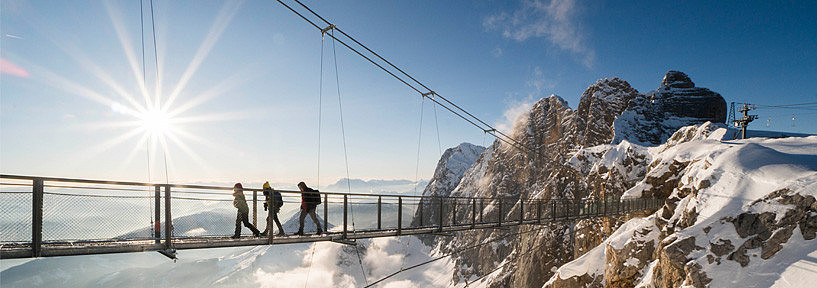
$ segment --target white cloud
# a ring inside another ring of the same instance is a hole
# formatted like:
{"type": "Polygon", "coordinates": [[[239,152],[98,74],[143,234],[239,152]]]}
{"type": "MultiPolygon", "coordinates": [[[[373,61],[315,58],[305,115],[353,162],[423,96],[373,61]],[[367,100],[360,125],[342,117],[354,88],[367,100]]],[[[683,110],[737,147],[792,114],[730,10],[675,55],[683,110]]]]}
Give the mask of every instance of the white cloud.
{"type": "Polygon", "coordinates": [[[342,245],[331,243],[315,243],[314,246],[305,251],[302,261],[302,265],[291,270],[275,273],[267,272],[260,268],[254,271],[255,283],[259,287],[291,287],[295,284],[300,285],[304,283],[308,279],[309,286],[328,287],[353,287],[358,286],[353,276],[340,273],[337,268],[337,256],[341,253],[342,245]],[[315,249],[314,254],[310,253],[311,249],[315,249]]]}
{"type": "Polygon", "coordinates": [[[509,134],[513,128],[517,123],[526,121],[527,117],[527,113],[533,105],[534,101],[532,96],[525,97],[527,98],[513,100],[508,103],[504,112],[503,113],[503,117],[495,126],[496,128],[504,133],[509,134]]]}
{"type": "Polygon", "coordinates": [[[554,88],[556,84],[556,80],[553,79],[545,74],[541,67],[537,66],[532,73],[530,78],[527,82],[527,85],[535,89],[535,92],[542,92],[546,90],[549,90],[554,88]]]}
{"type": "Polygon", "coordinates": [[[483,25],[486,29],[501,31],[503,36],[520,42],[532,38],[544,38],[558,48],[569,52],[576,56],[587,67],[592,67],[595,56],[594,51],[585,45],[584,35],[578,26],[577,19],[578,9],[576,0],[523,0],[521,6],[511,13],[504,12],[486,17],[483,21],[483,25]]]}
{"type": "Polygon", "coordinates": [[[501,48],[497,47],[491,51],[491,53],[494,57],[498,57],[502,56],[504,52],[503,51],[501,48]]]}

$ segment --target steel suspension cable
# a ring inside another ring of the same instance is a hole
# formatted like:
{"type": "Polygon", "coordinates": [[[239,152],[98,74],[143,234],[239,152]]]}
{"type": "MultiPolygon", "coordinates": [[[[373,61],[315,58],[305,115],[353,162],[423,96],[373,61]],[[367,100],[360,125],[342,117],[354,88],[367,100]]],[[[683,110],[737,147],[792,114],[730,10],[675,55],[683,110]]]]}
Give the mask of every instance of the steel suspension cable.
{"type": "Polygon", "coordinates": [[[416,157],[415,181],[414,190],[414,196],[418,195],[417,194],[417,187],[419,179],[419,171],[420,153],[421,149],[422,129],[423,120],[424,102],[424,96],[420,103],[420,117],[418,137],[418,145],[416,157]]]}
{"type": "Polygon", "coordinates": [[[437,136],[438,148],[439,156],[442,157],[441,140],[440,136],[438,120],[437,113],[437,106],[435,102],[433,106],[436,132],[437,136]]]}
{"type": "MultiPolygon", "coordinates": [[[[423,114],[424,108],[424,101],[425,97],[421,97],[420,108],[420,117],[418,137],[418,144],[416,162],[415,176],[415,180],[413,196],[417,196],[417,187],[419,184],[419,172],[421,144],[422,134],[423,114]]],[[[407,243],[405,243],[404,253],[402,254],[406,255],[410,244],[410,236],[407,243]]],[[[401,262],[401,271],[404,267],[405,263],[405,256],[401,262]]],[[[422,201],[421,199],[417,205],[422,205],[422,201]]],[[[403,238],[397,238],[400,239],[406,239],[405,237],[403,238]]],[[[402,240],[399,241],[402,243],[402,240]]]]}
{"type": "MultiPolygon", "coordinates": [[[[515,140],[501,132],[472,114],[435,92],[427,86],[392,63],[380,55],[340,29],[340,28],[335,27],[333,28],[354,42],[358,45],[374,55],[381,60],[407,77],[433,94],[439,97],[459,110],[463,112],[474,119],[491,129],[484,129],[482,130],[494,131],[518,144],[515,140]]],[[[310,8],[298,0],[294,0],[294,1],[327,24],[334,26],[328,21],[310,8]]],[[[436,99],[432,99],[436,102],[436,99]]]]}
{"type": "Polygon", "coordinates": [[[364,287],[370,287],[375,285],[400,273],[435,262],[449,256],[465,251],[472,249],[478,248],[497,241],[513,236],[523,235],[529,233],[533,231],[540,231],[545,228],[541,228],[538,230],[530,230],[526,232],[521,232],[509,233],[481,243],[470,246],[464,247],[431,259],[408,267],[395,272],[384,277],[364,287]]]}
{"type": "MultiPolygon", "coordinates": [[[[341,129],[342,133],[342,139],[344,151],[344,155],[347,178],[347,184],[348,192],[351,193],[351,181],[348,162],[348,155],[345,134],[345,127],[344,122],[339,79],[338,60],[336,53],[335,39],[332,43],[333,60],[335,69],[336,86],[337,90],[341,129]]],[[[362,263],[362,258],[357,245],[355,245],[355,252],[356,252],[364,281],[368,284],[368,281],[365,270],[362,263]]],[[[352,218],[352,230],[354,234],[356,232],[355,223],[354,205],[352,205],[350,210],[352,218]]],[[[330,30],[330,36],[334,39],[336,38],[333,36],[334,30],[330,30]]]]}
{"type": "MultiPolygon", "coordinates": [[[[146,81],[146,67],[145,44],[144,21],[144,1],[140,0],[140,23],[142,54],[142,81],[141,85],[145,85],[146,81]]],[[[151,182],[150,159],[150,135],[146,141],[146,146],[147,182],[151,182]]],[[[153,210],[153,205],[148,205],[150,208],[150,227],[154,227],[153,210]]],[[[148,110],[150,105],[149,98],[145,97],[146,107],[148,110]]],[[[146,188],[146,192],[150,193],[150,188],[146,188]]]]}
{"type": "MultiPolygon", "coordinates": [[[[321,38],[320,61],[319,91],[318,128],[318,134],[317,141],[318,139],[317,156],[317,181],[316,179],[318,189],[320,189],[320,163],[321,141],[322,117],[322,93],[323,81],[324,43],[324,38],[322,34],[321,38]]],[[[323,220],[326,221],[326,219],[323,220]]]]}
{"type": "MultiPolygon", "coordinates": [[[[319,91],[319,98],[318,121],[318,133],[317,172],[317,179],[316,181],[318,189],[320,189],[320,157],[321,137],[322,115],[322,94],[323,80],[324,44],[325,46],[324,40],[325,38],[322,32],[321,38],[320,61],[319,91]]],[[[309,277],[311,270],[314,252],[318,243],[314,243],[312,247],[312,252],[310,253],[310,257],[308,271],[307,276],[304,282],[304,288],[306,288],[308,283],[309,277]]],[[[328,203],[324,203],[324,205],[328,205],[328,203]]],[[[327,218],[322,220],[327,221],[327,218]]]]}
{"type": "Polygon", "coordinates": [[[375,61],[350,45],[332,35],[329,36],[335,40],[365,59],[391,76],[404,84],[424,97],[433,94],[439,97],[454,108],[448,106],[433,98],[429,99],[472,125],[489,134],[509,145],[525,152],[534,152],[533,150],[523,145],[514,139],[503,133],[479,118],[447,99],[441,96],[387,60],[347,34],[345,33],[303,4],[296,0],[296,2],[308,10],[313,14],[329,25],[327,28],[322,28],[299,12],[290,6],[280,0],[275,0],[279,3],[306,21],[320,31],[325,31],[328,29],[337,29],[342,34],[373,54],[410,79],[430,92],[425,93],[404,79],[375,61]],[[470,117],[465,117],[461,113],[468,115],[470,117]]]}

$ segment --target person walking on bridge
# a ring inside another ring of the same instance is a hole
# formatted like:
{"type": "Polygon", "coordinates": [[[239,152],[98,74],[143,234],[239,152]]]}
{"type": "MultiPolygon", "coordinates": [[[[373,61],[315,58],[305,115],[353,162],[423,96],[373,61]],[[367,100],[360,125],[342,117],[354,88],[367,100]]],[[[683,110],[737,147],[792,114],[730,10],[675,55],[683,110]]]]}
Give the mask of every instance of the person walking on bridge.
{"type": "Polygon", "coordinates": [[[317,205],[321,203],[321,196],[318,190],[313,189],[306,186],[305,182],[301,182],[297,184],[301,192],[302,200],[300,213],[299,220],[299,231],[294,235],[303,235],[304,220],[307,214],[309,214],[311,218],[316,225],[317,229],[316,228],[317,234],[323,234],[320,222],[317,217],[315,212],[317,205]]]}
{"type": "Polygon", "coordinates": [[[280,236],[285,236],[285,233],[281,223],[280,222],[277,215],[280,211],[280,209],[283,205],[283,199],[281,193],[271,188],[268,181],[263,184],[263,193],[265,197],[264,209],[266,212],[269,208],[270,211],[267,217],[267,224],[265,230],[260,234],[263,236],[267,236],[268,231],[271,230],[273,221],[277,226],[279,231],[277,235],[280,236]]]}
{"type": "Polygon", "coordinates": [[[238,209],[237,217],[235,224],[235,233],[231,238],[235,239],[240,237],[241,231],[241,224],[243,223],[246,227],[250,229],[256,237],[260,236],[260,232],[250,223],[248,218],[249,210],[245,197],[243,193],[243,186],[239,183],[234,184],[234,194],[233,192],[234,199],[233,203],[234,207],[238,209]]]}

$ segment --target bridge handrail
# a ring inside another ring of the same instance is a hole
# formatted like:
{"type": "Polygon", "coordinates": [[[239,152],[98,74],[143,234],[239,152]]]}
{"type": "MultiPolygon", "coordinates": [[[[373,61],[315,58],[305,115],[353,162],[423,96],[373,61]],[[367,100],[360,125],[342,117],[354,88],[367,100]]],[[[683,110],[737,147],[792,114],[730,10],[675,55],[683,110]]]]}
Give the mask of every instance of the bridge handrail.
{"type": "MultiPolygon", "coordinates": [[[[59,226],[53,221],[43,221],[45,217],[72,217],[71,212],[64,215],[65,211],[87,211],[109,206],[106,216],[88,219],[107,219],[114,215],[138,214],[137,210],[150,208],[151,227],[139,233],[151,233],[148,237],[135,234],[110,238],[113,242],[146,239],[154,242],[141,247],[174,255],[176,241],[190,235],[174,233],[174,215],[189,215],[184,212],[177,214],[172,212],[178,203],[193,208],[193,212],[214,207],[186,201],[171,204],[171,200],[221,201],[232,202],[228,197],[229,193],[193,191],[189,189],[233,191],[233,187],[98,180],[39,176],[0,174],[0,179],[12,180],[0,182],[0,186],[23,187],[31,191],[0,190],[0,196],[6,197],[0,210],[13,212],[14,217],[25,219],[22,224],[12,221],[0,227],[12,231],[31,231],[30,242],[22,242],[4,230],[0,230],[8,238],[0,240],[0,255],[16,257],[31,257],[93,253],[87,251],[114,251],[107,248],[78,249],[71,252],[49,252],[42,254],[42,247],[69,240],[85,241],[101,235],[96,230],[80,227],[80,233],[98,233],[93,237],[64,231],[74,226],[59,226]],[[134,199],[152,198],[151,204],[142,206],[127,202],[88,202],[86,198],[70,198],[79,200],[58,200],[62,196],[134,199]],[[68,189],[108,190],[106,194],[88,191],[74,192],[45,188],[68,189]],[[212,198],[178,197],[187,193],[209,194],[212,198]],[[150,196],[135,194],[131,192],[150,192],[150,196]],[[46,182],[80,183],[76,184],[47,184],[46,182]],[[21,198],[32,204],[19,205],[21,198]],[[43,239],[43,229],[51,233],[43,239]],[[122,203],[129,206],[107,205],[122,203]],[[26,196],[13,196],[27,193],[31,200],[26,196]],[[14,243],[10,247],[2,243],[14,243]]],[[[331,212],[337,217],[342,215],[340,235],[328,236],[330,240],[359,238],[374,230],[378,236],[369,237],[397,236],[415,233],[442,233],[466,229],[476,229],[546,223],[550,221],[570,221],[595,217],[607,217],[654,209],[663,204],[660,200],[651,198],[625,199],[607,197],[578,199],[546,198],[527,199],[515,197],[422,196],[393,194],[322,192],[323,231],[328,231],[328,206],[342,203],[342,211],[331,212]],[[377,205],[376,229],[354,227],[354,206],[368,204],[377,205]],[[396,227],[384,220],[382,216],[392,217],[396,207],[396,227]],[[390,228],[397,232],[387,232],[390,228]]],[[[265,202],[258,188],[241,188],[249,193],[246,200],[251,207],[252,224],[256,227],[259,214],[264,219],[272,219],[272,209],[259,213],[259,202],[265,202]]],[[[301,195],[305,192],[289,190],[276,190],[282,193],[301,195]]],[[[296,196],[287,195],[284,203],[299,203],[291,200],[296,196]]],[[[224,234],[194,234],[198,237],[220,236],[224,234]]],[[[274,242],[271,232],[267,244],[288,242],[274,242]]],[[[117,225],[115,221],[108,221],[106,225],[117,225]]],[[[218,245],[231,245],[229,241],[218,245]]],[[[267,223],[272,230],[272,223],[267,223]]]]}
{"type": "MultiPolygon", "coordinates": [[[[5,174],[0,174],[0,179],[29,180],[35,180],[39,179],[45,181],[72,183],[94,184],[105,185],[138,186],[147,187],[163,187],[214,190],[232,191],[233,187],[203,185],[175,184],[156,183],[125,181],[101,180],[71,178],[38,176],[5,174]]],[[[333,196],[341,196],[345,195],[352,196],[377,197],[382,197],[426,199],[430,198],[433,199],[448,199],[487,200],[500,199],[519,200],[521,197],[480,197],[458,196],[418,195],[390,194],[364,193],[352,192],[353,193],[345,192],[321,191],[318,193],[333,196]]],[[[574,201],[579,199],[559,198],[526,198],[522,200],[528,201],[532,200],[539,201],[574,201]]],[[[303,194],[304,192],[297,190],[293,190],[273,189],[281,193],[296,194],[303,194]]],[[[263,192],[262,188],[253,188],[243,187],[242,191],[259,192],[263,192]]],[[[231,195],[226,193],[222,195],[231,195]]]]}

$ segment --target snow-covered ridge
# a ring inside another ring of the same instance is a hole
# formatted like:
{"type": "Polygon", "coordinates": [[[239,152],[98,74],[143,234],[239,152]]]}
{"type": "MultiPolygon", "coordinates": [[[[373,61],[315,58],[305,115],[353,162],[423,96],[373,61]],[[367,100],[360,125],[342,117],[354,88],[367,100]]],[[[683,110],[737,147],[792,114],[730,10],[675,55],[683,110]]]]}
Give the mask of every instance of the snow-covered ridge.
{"type": "Polygon", "coordinates": [[[624,193],[624,197],[667,197],[666,206],[648,217],[630,220],[601,244],[583,256],[560,267],[544,287],[675,287],[682,286],[705,287],[810,287],[817,279],[817,274],[803,268],[808,258],[817,256],[817,203],[817,136],[776,139],[758,138],[743,140],[723,140],[729,133],[723,125],[705,124],[682,128],[663,145],[649,149],[653,159],[644,179],[624,193]]]}

